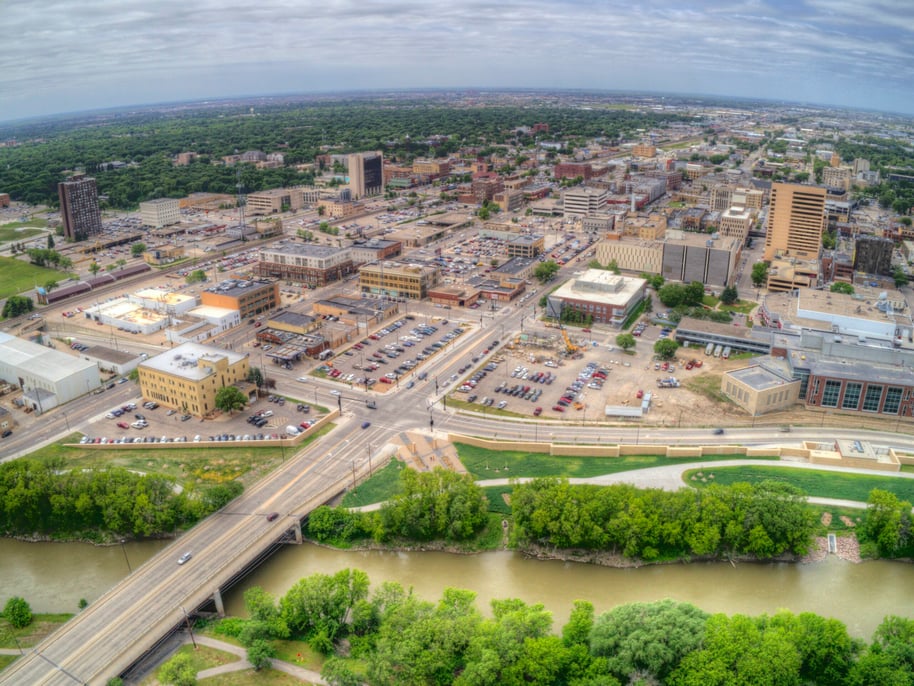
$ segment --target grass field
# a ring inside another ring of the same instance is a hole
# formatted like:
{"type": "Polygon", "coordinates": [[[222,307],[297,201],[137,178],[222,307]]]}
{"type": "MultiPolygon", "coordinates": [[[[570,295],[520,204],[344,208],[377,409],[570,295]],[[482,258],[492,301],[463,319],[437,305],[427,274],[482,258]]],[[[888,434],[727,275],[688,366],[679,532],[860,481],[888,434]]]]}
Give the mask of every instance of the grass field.
{"type": "Polygon", "coordinates": [[[341,503],[343,507],[360,507],[388,500],[399,490],[399,474],[405,463],[393,458],[383,469],[374,471],[373,476],[359,485],[357,489],[346,493],[341,503]]]}
{"type": "MultiPolygon", "coordinates": [[[[62,441],[39,449],[27,456],[33,459],[62,459],[69,467],[98,468],[114,465],[142,472],[154,472],[167,475],[182,483],[212,484],[239,478],[245,484],[253,483],[273,470],[283,460],[283,451],[278,447],[251,447],[236,445],[230,447],[204,448],[197,446],[192,450],[162,449],[153,447],[138,450],[90,449],[83,446],[65,446],[64,442],[77,443],[82,434],[75,433],[62,441]]],[[[288,456],[306,446],[332,429],[335,425],[331,423],[303,441],[294,449],[284,448],[288,456]]]]}
{"type": "Polygon", "coordinates": [[[15,628],[0,616],[0,648],[10,648],[15,649],[19,647],[27,649],[37,644],[60,626],[68,621],[73,615],[68,613],[52,614],[41,614],[35,613],[33,617],[33,621],[26,627],[19,629],[15,628]]]}
{"type": "Polygon", "coordinates": [[[30,223],[17,223],[15,224],[8,224],[0,226],[0,243],[24,241],[35,235],[44,234],[43,229],[31,227],[30,223]]]}
{"type": "MultiPolygon", "coordinates": [[[[478,480],[515,477],[541,477],[550,476],[583,478],[660,466],[689,464],[681,458],[669,458],[657,456],[636,456],[599,458],[595,457],[555,457],[547,454],[516,451],[494,451],[465,444],[455,443],[458,454],[466,469],[478,480]]],[[[701,463],[731,459],[744,459],[743,455],[718,455],[701,457],[701,463]]]]}
{"type": "Polygon", "coordinates": [[[5,298],[33,288],[37,285],[42,285],[51,280],[62,281],[68,277],[68,273],[39,267],[19,259],[7,257],[0,257],[0,274],[4,275],[0,281],[0,298],[5,298]]]}
{"type": "MultiPolygon", "coordinates": [[[[909,479],[886,476],[876,476],[865,474],[851,474],[813,470],[775,467],[766,465],[753,466],[725,467],[713,471],[714,478],[712,482],[727,485],[739,482],[757,483],[764,480],[775,480],[791,484],[801,489],[809,496],[834,498],[864,502],[868,499],[870,491],[876,488],[891,492],[900,498],[909,502],[914,502],[914,479],[909,479]]],[[[683,475],[686,483],[700,487],[710,482],[691,481],[690,476],[698,470],[690,470],[683,475]]],[[[704,472],[708,474],[712,473],[711,469],[705,468],[704,472]]]]}

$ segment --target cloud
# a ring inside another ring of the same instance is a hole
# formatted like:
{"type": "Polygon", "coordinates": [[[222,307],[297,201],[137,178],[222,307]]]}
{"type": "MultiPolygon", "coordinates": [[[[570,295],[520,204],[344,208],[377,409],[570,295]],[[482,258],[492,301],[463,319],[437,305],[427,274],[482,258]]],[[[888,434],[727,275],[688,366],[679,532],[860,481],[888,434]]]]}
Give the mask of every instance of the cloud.
{"type": "Polygon", "coordinates": [[[703,92],[791,99],[805,97],[812,87],[835,104],[866,105],[914,112],[914,4],[904,0],[659,0],[646,4],[606,0],[510,0],[492,1],[414,0],[259,0],[255,3],[232,0],[143,0],[52,0],[48,3],[16,3],[4,6],[5,41],[0,46],[0,119],[109,105],[275,91],[422,86],[555,86],[657,90],[694,88],[703,92]],[[865,91],[866,103],[857,99],[865,91]]]}

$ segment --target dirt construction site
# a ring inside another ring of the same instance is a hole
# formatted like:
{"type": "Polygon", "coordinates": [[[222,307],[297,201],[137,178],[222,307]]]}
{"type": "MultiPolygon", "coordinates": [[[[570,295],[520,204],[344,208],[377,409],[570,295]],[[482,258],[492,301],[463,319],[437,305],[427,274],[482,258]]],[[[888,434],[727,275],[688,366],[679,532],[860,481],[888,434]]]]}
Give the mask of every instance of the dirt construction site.
{"type": "Polygon", "coordinates": [[[480,361],[454,384],[449,397],[467,404],[471,410],[567,421],[640,422],[653,425],[678,426],[706,426],[740,424],[752,419],[721,395],[720,385],[723,372],[750,364],[746,359],[723,359],[705,355],[702,348],[680,348],[677,357],[666,364],[655,359],[652,348],[656,335],[640,339],[634,350],[626,352],[614,345],[615,333],[568,332],[568,341],[559,329],[540,328],[521,334],[514,334],[490,362],[486,375],[476,379],[486,368],[486,361],[480,361]]]}

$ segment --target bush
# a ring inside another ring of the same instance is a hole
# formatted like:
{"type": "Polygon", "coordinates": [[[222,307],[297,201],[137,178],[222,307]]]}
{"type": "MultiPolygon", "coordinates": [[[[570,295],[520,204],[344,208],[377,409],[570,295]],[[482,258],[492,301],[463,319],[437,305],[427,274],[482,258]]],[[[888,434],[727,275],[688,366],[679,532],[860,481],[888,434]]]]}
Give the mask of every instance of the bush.
{"type": "Polygon", "coordinates": [[[12,596],[7,602],[4,608],[3,615],[6,619],[13,627],[21,629],[31,624],[33,617],[31,609],[26,600],[17,596],[12,596]]]}
{"type": "Polygon", "coordinates": [[[163,664],[158,673],[158,680],[163,684],[168,684],[174,686],[195,686],[197,682],[196,675],[196,670],[192,662],[191,656],[185,653],[181,653],[176,655],[164,664],[163,664]]]}

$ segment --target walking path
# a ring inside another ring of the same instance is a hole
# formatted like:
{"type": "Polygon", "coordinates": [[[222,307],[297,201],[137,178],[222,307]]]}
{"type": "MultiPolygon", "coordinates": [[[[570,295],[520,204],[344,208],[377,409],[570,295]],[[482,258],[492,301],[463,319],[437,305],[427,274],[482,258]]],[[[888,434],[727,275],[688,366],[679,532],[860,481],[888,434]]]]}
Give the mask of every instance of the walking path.
{"type": "MultiPolygon", "coordinates": [[[[198,636],[194,638],[199,645],[203,645],[235,655],[239,657],[238,661],[204,670],[197,673],[197,679],[201,680],[210,677],[237,671],[241,671],[254,668],[246,659],[246,648],[206,636],[198,636]]],[[[283,672],[301,680],[305,683],[326,686],[328,685],[320,676],[318,672],[276,659],[271,659],[271,668],[283,672]]],[[[189,636],[184,643],[191,643],[189,636]]]]}

